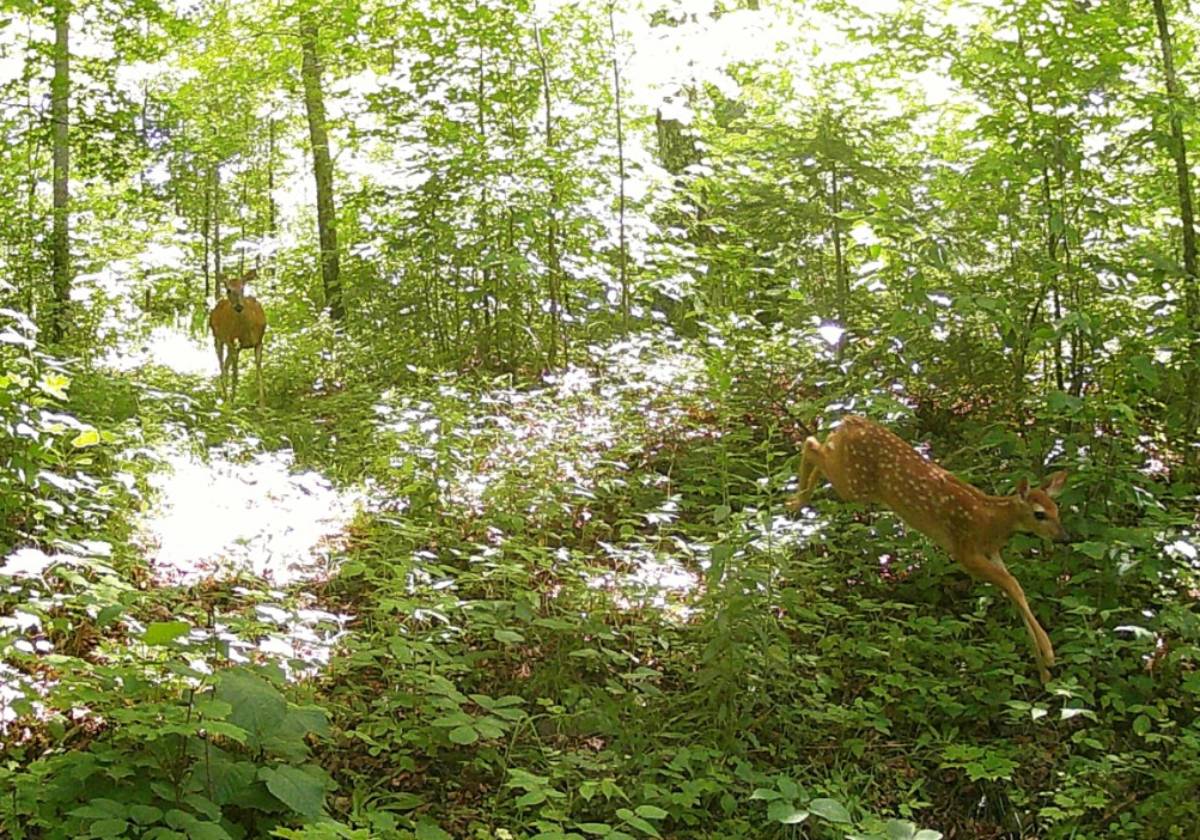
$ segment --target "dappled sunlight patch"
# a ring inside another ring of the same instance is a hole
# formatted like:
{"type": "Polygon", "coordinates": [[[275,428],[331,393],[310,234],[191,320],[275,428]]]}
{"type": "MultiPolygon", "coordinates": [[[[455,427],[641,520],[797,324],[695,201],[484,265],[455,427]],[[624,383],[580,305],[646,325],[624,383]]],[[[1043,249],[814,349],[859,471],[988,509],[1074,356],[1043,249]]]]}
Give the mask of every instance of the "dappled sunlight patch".
{"type": "Polygon", "coordinates": [[[399,452],[392,464],[399,469],[419,464],[437,476],[443,503],[477,516],[499,505],[524,518],[563,516],[570,505],[587,505],[599,494],[601,482],[631,471],[627,458],[664,441],[680,442],[697,433],[686,409],[700,397],[704,381],[701,360],[682,349],[682,343],[639,336],[602,348],[591,348],[596,367],[570,367],[545,376],[537,388],[493,388],[483,393],[473,392],[450,381],[441,384],[431,399],[389,398],[374,407],[381,430],[394,434],[399,452]]]}
{"type": "Polygon", "coordinates": [[[43,702],[57,683],[60,664],[46,658],[55,655],[82,656],[96,639],[95,627],[99,616],[114,605],[103,606],[105,598],[111,598],[118,575],[108,561],[113,549],[109,543],[99,540],[56,540],[54,554],[32,546],[19,548],[0,559],[0,590],[15,603],[0,618],[0,637],[5,640],[0,668],[0,733],[20,718],[42,722],[49,707],[43,702]],[[88,602],[87,617],[81,621],[67,622],[70,632],[64,632],[58,619],[76,597],[88,602]],[[96,591],[104,591],[104,597],[95,597],[96,591]],[[97,582],[91,589],[87,581],[97,582]]]}
{"type": "MultiPolygon", "coordinates": [[[[311,603],[312,597],[302,596],[300,604],[278,591],[264,593],[238,587],[232,591],[235,598],[254,604],[246,610],[250,615],[239,613],[219,613],[214,616],[212,628],[192,628],[188,638],[189,645],[201,650],[209,649],[214,642],[220,645],[230,661],[235,664],[275,664],[289,681],[315,676],[322,671],[347,633],[352,616],[301,605],[311,603]],[[247,623],[253,618],[254,630],[248,629],[247,623]]],[[[191,660],[191,667],[202,673],[209,673],[212,669],[202,656],[191,660]]]]}
{"type": "Polygon", "coordinates": [[[612,570],[594,573],[587,576],[587,585],[591,588],[611,592],[616,609],[629,610],[655,608],[674,618],[685,621],[695,613],[692,603],[701,593],[701,581],[698,574],[685,566],[677,556],[659,551],[645,544],[616,545],[600,542],[600,546],[614,566],[612,570]]]}
{"type": "Polygon", "coordinates": [[[156,326],[148,335],[124,340],[110,350],[100,361],[101,365],[117,372],[129,372],[152,364],[162,366],[182,375],[216,375],[218,369],[214,350],[211,343],[190,334],[182,324],[156,326]]]}
{"type": "Polygon", "coordinates": [[[793,550],[805,547],[818,535],[827,529],[829,520],[811,511],[806,511],[802,516],[796,517],[783,513],[760,516],[747,517],[742,520],[742,526],[749,538],[747,544],[756,551],[764,552],[793,550]]]}
{"type": "Polygon", "coordinates": [[[150,482],[159,492],[158,504],[142,519],[141,528],[156,578],[162,583],[189,585],[206,578],[250,575],[274,586],[328,576],[339,540],[361,504],[361,494],[336,490],[319,472],[293,472],[291,451],[260,452],[244,456],[233,445],[209,450],[207,460],[187,451],[165,451],[162,456],[164,468],[151,476],[150,482]]]}

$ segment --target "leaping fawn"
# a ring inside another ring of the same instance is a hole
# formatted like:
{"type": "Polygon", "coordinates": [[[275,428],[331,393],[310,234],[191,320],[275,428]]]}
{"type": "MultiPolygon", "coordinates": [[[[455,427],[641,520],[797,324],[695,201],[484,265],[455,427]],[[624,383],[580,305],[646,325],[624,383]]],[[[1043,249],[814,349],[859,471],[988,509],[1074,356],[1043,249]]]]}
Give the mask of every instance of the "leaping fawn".
{"type": "Polygon", "coordinates": [[[266,326],[266,316],[262,307],[254,297],[246,297],[243,293],[245,284],[257,276],[257,269],[237,277],[224,276],[223,280],[226,290],[226,298],[219,301],[211,312],[209,321],[220,369],[220,383],[223,398],[228,402],[236,395],[238,379],[238,362],[241,349],[254,349],[257,377],[259,407],[265,403],[261,369],[262,343],[266,326]],[[231,368],[233,389],[227,390],[226,377],[231,368]]]}
{"type": "Polygon", "coordinates": [[[796,511],[807,503],[822,473],[844,501],[884,504],[912,527],[929,537],[970,573],[999,587],[1018,609],[1033,643],[1036,664],[1043,684],[1050,679],[1049,668],[1054,662],[1054,653],[1049,638],[1032,613],[1020,584],[1001,561],[1000,551],[1015,531],[1031,532],[1047,540],[1064,543],[1068,538],[1060,521],[1058,509],[1052,498],[1060,493],[1067,476],[1065,471],[1054,472],[1040,488],[1031,489],[1023,478],[1013,496],[989,496],[924,457],[894,433],[862,417],[847,416],[822,445],[814,436],[804,440],[798,492],[787,501],[788,508],[796,511]]]}

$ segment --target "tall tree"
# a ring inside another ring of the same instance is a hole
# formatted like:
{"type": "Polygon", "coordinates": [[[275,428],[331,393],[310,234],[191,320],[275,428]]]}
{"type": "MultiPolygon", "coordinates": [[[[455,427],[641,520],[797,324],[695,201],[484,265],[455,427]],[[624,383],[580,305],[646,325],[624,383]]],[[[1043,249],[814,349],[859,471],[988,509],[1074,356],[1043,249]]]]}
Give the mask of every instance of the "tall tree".
{"type": "Polygon", "coordinates": [[[318,43],[319,30],[313,15],[309,13],[302,17],[300,25],[300,37],[302,52],[302,76],[306,112],[313,158],[313,167],[316,189],[320,259],[326,306],[332,319],[338,321],[343,318],[344,312],[340,279],[336,212],[333,187],[333,169],[328,137],[321,62],[318,43]]]}
{"type": "MultiPolygon", "coordinates": [[[[1185,420],[1187,433],[1192,435],[1200,417],[1200,406],[1195,398],[1200,382],[1200,295],[1193,201],[1182,115],[1185,106],[1174,64],[1174,53],[1165,0],[1152,0],[1162,58],[1169,112],[1170,150],[1174,161],[1180,218],[1182,226],[1183,260],[1184,264],[1183,293],[1186,319],[1185,330],[1191,333],[1188,365],[1186,375],[1187,389],[1193,396],[1189,402],[1185,420]]],[[[1197,456],[1190,447],[1189,455],[1193,462],[1197,456]]]]}
{"type": "Polygon", "coordinates": [[[69,221],[69,181],[70,165],[69,132],[70,58],[69,35],[70,0],[56,0],[53,11],[55,31],[51,108],[53,147],[53,220],[52,243],[52,303],[50,308],[49,333],[52,340],[61,340],[65,333],[71,281],[69,221]]]}
{"type": "Polygon", "coordinates": [[[618,175],[618,192],[619,280],[621,295],[621,307],[622,329],[627,331],[629,326],[631,303],[631,291],[629,287],[628,268],[628,250],[626,220],[626,179],[622,103],[621,77],[617,35],[614,17],[614,2],[608,4],[608,16],[612,53],[613,91],[614,101],[618,175]]]}

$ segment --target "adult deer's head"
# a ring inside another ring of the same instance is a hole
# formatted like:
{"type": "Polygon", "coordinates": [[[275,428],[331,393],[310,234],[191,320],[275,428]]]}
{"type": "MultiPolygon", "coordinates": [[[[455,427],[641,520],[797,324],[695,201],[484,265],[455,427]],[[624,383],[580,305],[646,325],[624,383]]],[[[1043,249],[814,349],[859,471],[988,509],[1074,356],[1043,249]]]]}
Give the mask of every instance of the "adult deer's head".
{"type": "Polygon", "coordinates": [[[226,295],[236,313],[242,313],[244,304],[243,299],[244,287],[246,283],[255,279],[257,275],[257,269],[253,269],[237,277],[225,276],[223,280],[226,290],[226,295]]]}

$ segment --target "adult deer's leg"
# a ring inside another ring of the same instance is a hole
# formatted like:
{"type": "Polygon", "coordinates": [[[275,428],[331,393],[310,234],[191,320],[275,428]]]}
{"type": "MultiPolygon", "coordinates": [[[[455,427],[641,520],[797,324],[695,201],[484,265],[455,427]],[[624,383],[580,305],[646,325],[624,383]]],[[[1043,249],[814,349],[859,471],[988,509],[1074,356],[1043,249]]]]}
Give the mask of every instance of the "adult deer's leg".
{"type": "Polygon", "coordinates": [[[1052,645],[1047,635],[1034,616],[1028,604],[1022,588],[1017,580],[1007,569],[998,556],[990,559],[981,555],[970,555],[956,559],[973,575],[997,586],[1014,603],[1022,618],[1033,643],[1036,662],[1042,683],[1046,683],[1051,678],[1048,669],[1054,663],[1055,657],[1052,645]]]}
{"type": "Polygon", "coordinates": [[[226,384],[226,356],[224,343],[218,338],[214,336],[214,344],[219,366],[219,383],[221,392],[221,396],[223,400],[227,399],[226,384]]]}
{"type": "Polygon", "coordinates": [[[231,390],[231,402],[236,402],[236,398],[238,387],[238,377],[240,348],[237,344],[233,344],[229,348],[232,375],[231,390]]]}
{"type": "Polygon", "coordinates": [[[260,409],[264,406],[264,392],[261,367],[262,353],[262,346],[261,341],[254,349],[259,400],[258,400],[260,409]]]}

